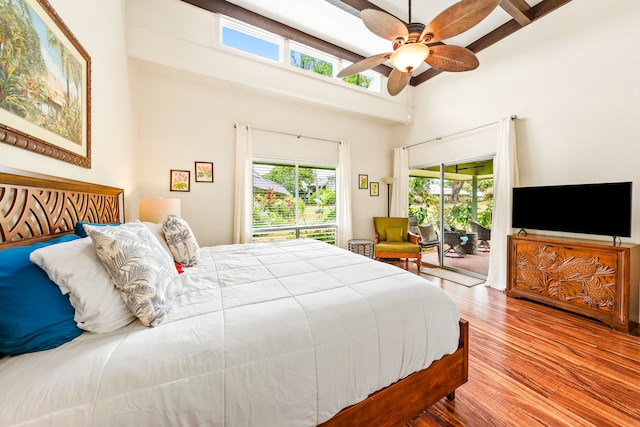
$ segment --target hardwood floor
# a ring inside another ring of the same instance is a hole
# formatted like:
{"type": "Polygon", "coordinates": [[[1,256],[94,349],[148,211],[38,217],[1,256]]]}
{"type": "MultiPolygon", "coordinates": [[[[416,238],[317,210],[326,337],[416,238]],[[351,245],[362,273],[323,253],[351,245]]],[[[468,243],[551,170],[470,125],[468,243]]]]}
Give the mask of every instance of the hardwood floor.
{"type": "Polygon", "coordinates": [[[453,298],[463,317],[470,323],[470,353],[469,382],[457,390],[454,402],[442,399],[404,427],[448,426],[640,426],[640,338],[615,331],[599,322],[529,301],[509,298],[502,292],[481,285],[469,288],[434,277],[428,276],[453,298]]]}

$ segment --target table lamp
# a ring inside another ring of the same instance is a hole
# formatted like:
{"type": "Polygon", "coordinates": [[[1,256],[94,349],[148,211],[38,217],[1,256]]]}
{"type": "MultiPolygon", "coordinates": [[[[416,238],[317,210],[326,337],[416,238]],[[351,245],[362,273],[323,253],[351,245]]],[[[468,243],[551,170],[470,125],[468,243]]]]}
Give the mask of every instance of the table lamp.
{"type": "Polygon", "coordinates": [[[174,215],[181,216],[181,203],[180,199],[174,198],[155,198],[151,199],[139,199],[139,220],[145,222],[160,223],[164,222],[169,215],[174,215]]]}

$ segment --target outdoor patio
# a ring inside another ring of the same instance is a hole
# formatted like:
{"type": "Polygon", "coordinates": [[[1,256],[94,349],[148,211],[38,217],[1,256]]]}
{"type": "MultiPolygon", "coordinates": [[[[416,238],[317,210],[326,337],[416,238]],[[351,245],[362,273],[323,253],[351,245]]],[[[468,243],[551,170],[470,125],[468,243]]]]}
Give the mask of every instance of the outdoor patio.
{"type": "MultiPolygon", "coordinates": [[[[478,249],[477,254],[468,254],[464,257],[449,256],[445,256],[444,262],[444,266],[453,268],[466,270],[475,273],[485,276],[488,274],[489,258],[490,252],[485,252],[478,249]]],[[[439,267],[437,250],[433,249],[432,251],[422,253],[422,264],[426,267],[439,267]]]]}

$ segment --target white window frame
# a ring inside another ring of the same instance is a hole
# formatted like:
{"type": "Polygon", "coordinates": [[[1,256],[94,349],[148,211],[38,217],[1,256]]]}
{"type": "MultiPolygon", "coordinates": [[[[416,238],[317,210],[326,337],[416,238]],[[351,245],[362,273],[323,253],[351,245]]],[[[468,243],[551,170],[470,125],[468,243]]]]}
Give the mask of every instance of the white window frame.
{"type": "MultiPolygon", "coordinates": [[[[301,232],[309,231],[317,229],[325,230],[330,229],[335,230],[335,240],[333,244],[337,246],[339,230],[337,222],[326,222],[317,224],[307,225],[301,223],[299,215],[299,211],[296,199],[295,220],[295,224],[286,226],[258,227],[254,227],[253,220],[251,225],[252,235],[255,239],[255,234],[268,234],[273,232],[277,233],[289,231],[295,233],[296,238],[300,237],[301,232]]],[[[296,183],[298,180],[298,170],[302,167],[307,168],[328,169],[333,171],[336,178],[338,166],[332,163],[300,161],[291,159],[254,158],[252,162],[252,170],[258,164],[276,166],[285,166],[294,167],[296,172],[296,183]]],[[[255,190],[252,190],[252,201],[255,196],[255,190]]],[[[253,202],[250,208],[253,209],[253,202]]],[[[337,188],[333,190],[337,192],[337,188]]],[[[263,240],[270,240],[268,238],[263,240]]],[[[336,209],[338,208],[336,203],[336,209]]]]}
{"type": "MultiPolygon", "coordinates": [[[[270,58],[266,57],[247,51],[230,46],[224,44],[223,35],[224,28],[228,28],[265,41],[277,45],[279,58],[276,62],[301,71],[307,72],[312,70],[304,70],[298,67],[294,67],[290,62],[291,51],[294,50],[332,64],[332,74],[331,78],[338,80],[343,80],[336,77],[337,73],[341,70],[352,64],[351,62],[295,41],[290,40],[286,38],[238,20],[219,14],[218,37],[217,43],[227,49],[231,49],[236,52],[269,61],[274,61],[270,58]]],[[[381,93],[383,75],[373,70],[367,70],[358,74],[374,79],[369,88],[366,88],[342,82],[350,87],[355,87],[360,90],[364,90],[381,93]]],[[[324,77],[329,77],[318,74],[317,75],[324,77]]]]}
{"type": "MultiPolygon", "coordinates": [[[[369,88],[365,88],[358,86],[362,89],[377,92],[381,92],[383,76],[381,73],[374,71],[369,69],[357,74],[372,78],[373,80],[369,88]]],[[[340,70],[341,70],[353,64],[353,62],[348,61],[344,59],[341,59],[340,70]]],[[[350,86],[356,86],[351,84],[350,84],[350,86]]]]}
{"type": "MultiPolygon", "coordinates": [[[[313,57],[332,64],[332,73],[331,77],[335,78],[339,68],[339,58],[321,51],[297,42],[289,40],[289,46],[287,58],[286,57],[287,64],[293,67],[290,63],[290,55],[291,51],[296,51],[313,57]]],[[[310,71],[309,69],[304,71],[310,71]]]]}
{"type": "Polygon", "coordinates": [[[278,45],[278,58],[277,62],[283,62],[285,48],[285,43],[286,39],[282,37],[267,31],[234,19],[224,16],[220,16],[219,37],[219,44],[228,48],[265,59],[271,59],[260,55],[230,46],[224,45],[223,32],[225,27],[245,34],[278,45]]]}

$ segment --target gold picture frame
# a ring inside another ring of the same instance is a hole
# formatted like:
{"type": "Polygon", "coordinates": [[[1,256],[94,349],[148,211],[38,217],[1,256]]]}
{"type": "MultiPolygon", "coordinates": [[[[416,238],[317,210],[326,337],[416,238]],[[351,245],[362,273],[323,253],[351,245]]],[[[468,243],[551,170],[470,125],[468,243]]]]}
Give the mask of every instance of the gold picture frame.
{"type": "Polygon", "coordinates": [[[5,83],[12,86],[0,92],[0,142],[8,144],[86,168],[91,168],[91,61],[89,55],[46,0],[17,0],[10,2],[1,2],[0,13],[12,18],[14,27],[21,28],[22,32],[8,30],[6,34],[0,33],[4,48],[0,50],[0,74],[11,72],[13,77],[5,83]],[[12,45],[21,45],[21,49],[11,49],[12,45]],[[10,92],[13,99],[7,100],[10,92]]]}

